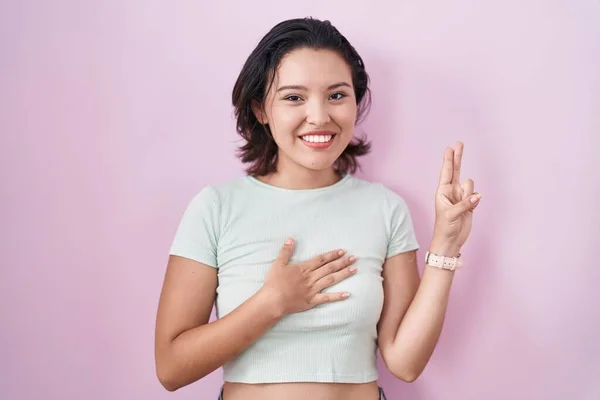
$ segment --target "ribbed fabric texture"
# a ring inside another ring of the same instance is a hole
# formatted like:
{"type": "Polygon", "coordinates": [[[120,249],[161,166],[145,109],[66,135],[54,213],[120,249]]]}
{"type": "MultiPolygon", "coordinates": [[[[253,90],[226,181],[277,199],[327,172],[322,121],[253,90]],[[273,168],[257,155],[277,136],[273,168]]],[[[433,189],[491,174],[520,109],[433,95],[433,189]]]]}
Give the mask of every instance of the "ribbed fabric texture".
{"type": "Polygon", "coordinates": [[[270,267],[288,237],[295,237],[296,247],[291,263],[301,262],[336,248],[342,248],[356,257],[357,274],[325,290],[333,292],[348,291],[351,296],[344,301],[321,305],[307,311],[286,316],[261,338],[223,368],[225,381],[251,383],[296,382],[325,382],[362,383],[376,380],[377,325],[383,304],[382,267],[386,258],[418,248],[410,213],[402,197],[380,184],[368,182],[346,174],[340,181],[330,187],[308,190],[290,190],[274,187],[248,176],[204,188],[190,202],[178,227],[170,253],[195,260],[218,269],[218,283],[216,304],[217,318],[228,314],[259,290],[270,267]]]}

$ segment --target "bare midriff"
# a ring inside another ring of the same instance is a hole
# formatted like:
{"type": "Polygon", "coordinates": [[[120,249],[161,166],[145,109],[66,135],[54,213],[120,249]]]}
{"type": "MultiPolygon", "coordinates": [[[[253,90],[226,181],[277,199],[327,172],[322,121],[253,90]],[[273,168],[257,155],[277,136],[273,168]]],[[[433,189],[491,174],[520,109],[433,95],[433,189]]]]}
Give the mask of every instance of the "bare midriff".
{"type": "Polygon", "coordinates": [[[357,384],[335,383],[285,383],[251,384],[224,382],[223,400],[332,400],[379,400],[379,391],[377,381],[372,382],[357,384]]]}

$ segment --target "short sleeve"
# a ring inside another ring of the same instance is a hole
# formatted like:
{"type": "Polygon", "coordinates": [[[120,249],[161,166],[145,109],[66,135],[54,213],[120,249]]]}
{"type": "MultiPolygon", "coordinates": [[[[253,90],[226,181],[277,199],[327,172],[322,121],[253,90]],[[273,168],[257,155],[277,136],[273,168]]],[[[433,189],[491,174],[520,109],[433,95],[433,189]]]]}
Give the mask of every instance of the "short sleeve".
{"type": "Polygon", "coordinates": [[[417,240],[410,211],[406,203],[403,198],[394,192],[386,188],[387,205],[390,207],[388,215],[390,216],[389,225],[389,238],[386,259],[401,253],[419,249],[419,244],[417,240]]]}
{"type": "Polygon", "coordinates": [[[194,260],[212,267],[218,268],[217,250],[219,231],[219,222],[220,204],[217,192],[213,188],[209,186],[200,191],[189,203],[183,215],[175,234],[170,250],[170,254],[187,258],[194,260]]]}

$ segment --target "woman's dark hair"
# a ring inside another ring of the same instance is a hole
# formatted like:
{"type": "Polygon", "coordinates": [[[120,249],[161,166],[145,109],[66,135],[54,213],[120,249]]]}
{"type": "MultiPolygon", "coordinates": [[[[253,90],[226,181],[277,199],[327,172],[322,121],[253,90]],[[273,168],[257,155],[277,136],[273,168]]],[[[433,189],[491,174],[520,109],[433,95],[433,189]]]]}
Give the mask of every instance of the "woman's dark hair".
{"type": "MultiPolygon", "coordinates": [[[[267,125],[260,124],[253,112],[252,107],[253,101],[262,107],[274,79],[276,69],[284,56],[294,50],[301,48],[308,48],[317,50],[324,49],[335,51],[343,57],[350,67],[358,110],[356,123],[360,122],[369,110],[370,104],[369,76],[366,72],[362,58],[344,36],[328,21],[322,21],[311,18],[285,20],[273,27],[262,39],[246,61],[234,86],[232,94],[232,100],[237,120],[237,131],[246,142],[238,150],[238,155],[242,162],[251,164],[245,171],[251,175],[263,176],[276,170],[278,148],[267,125]]],[[[367,154],[371,144],[364,139],[355,139],[346,148],[334,164],[334,168],[340,173],[355,172],[358,167],[357,157],[367,154]]]]}

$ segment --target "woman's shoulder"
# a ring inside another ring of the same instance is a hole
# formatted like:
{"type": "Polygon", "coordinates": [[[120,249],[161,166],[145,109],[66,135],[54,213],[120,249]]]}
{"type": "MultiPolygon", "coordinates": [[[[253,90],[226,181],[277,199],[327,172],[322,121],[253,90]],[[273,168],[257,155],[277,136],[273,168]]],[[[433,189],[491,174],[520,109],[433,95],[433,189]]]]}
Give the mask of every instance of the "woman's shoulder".
{"type": "Polygon", "coordinates": [[[205,182],[195,189],[189,201],[191,207],[215,207],[220,208],[223,202],[233,197],[234,193],[243,191],[247,184],[245,176],[226,179],[221,181],[205,182]]]}

